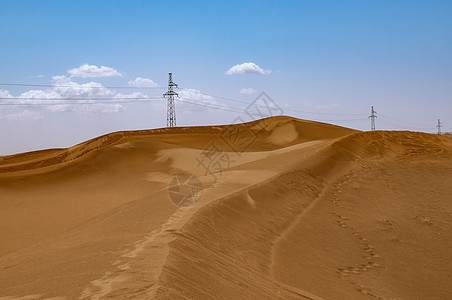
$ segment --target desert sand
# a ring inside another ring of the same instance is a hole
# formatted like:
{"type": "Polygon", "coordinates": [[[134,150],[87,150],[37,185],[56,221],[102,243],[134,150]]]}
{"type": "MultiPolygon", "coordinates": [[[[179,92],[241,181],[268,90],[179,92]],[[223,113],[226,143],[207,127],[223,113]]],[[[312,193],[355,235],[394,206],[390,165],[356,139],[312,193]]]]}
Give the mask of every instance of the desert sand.
{"type": "Polygon", "coordinates": [[[419,132],[383,131],[363,132],[327,124],[280,116],[237,125],[174,128],[112,133],[66,149],[53,149],[0,157],[0,299],[447,299],[452,297],[452,138],[419,132]]]}

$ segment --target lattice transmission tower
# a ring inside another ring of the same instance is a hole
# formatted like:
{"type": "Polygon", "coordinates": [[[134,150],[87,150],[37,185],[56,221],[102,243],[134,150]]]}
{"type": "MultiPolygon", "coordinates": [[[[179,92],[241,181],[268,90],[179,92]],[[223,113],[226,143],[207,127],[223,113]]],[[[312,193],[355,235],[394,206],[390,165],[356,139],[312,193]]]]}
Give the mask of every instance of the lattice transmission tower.
{"type": "Polygon", "coordinates": [[[371,115],[369,117],[371,120],[371,130],[374,131],[375,129],[375,120],[377,117],[376,115],[377,113],[374,109],[373,105],[371,108],[371,115]]]}
{"type": "Polygon", "coordinates": [[[167,98],[167,127],[175,127],[176,125],[176,114],[175,109],[174,96],[178,97],[178,93],[176,93],[173,89],[174,87],[178,88],[178,85],[172,81],[172,73],[169,73],[168,87],[168,91],[164,94],[163,95],[164,98],[167,98]]]}
{"type": "Polygon", "coordinates": [[[439,118],[438,121],[436,128],[437,126],[438,130],[437,134],[440,135],[442,134],[441,131],[442,124],[439,118]]]}

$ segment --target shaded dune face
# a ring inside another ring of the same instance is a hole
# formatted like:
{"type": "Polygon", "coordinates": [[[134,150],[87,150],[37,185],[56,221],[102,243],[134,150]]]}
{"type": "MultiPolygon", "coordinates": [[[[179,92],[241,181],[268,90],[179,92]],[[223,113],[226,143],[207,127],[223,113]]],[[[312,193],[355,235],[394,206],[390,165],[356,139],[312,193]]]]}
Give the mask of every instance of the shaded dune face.
{"type": "Polygon", "coordinates": [[[286,117],[273,117],[248,123],[225,126],[188,127],[112,133],[66,149],[56,149],[0,157],[0,235],[3,242],[0,248],[0,297],[39,299],[56,297],[70,299],[304,299],[446,299],[451,291],[447,278],[452,277],[452,266],[447,257],[452,244],[452,205],[450,200],[452,193],[452,139],[416,132],[361,132],[336,126],[286,117]],[[203,187],[202,195],[191,205],[178,207],[168,198],[168,184],[180,172],[194,175],[203,187]],[[208,153],[227,155],[229,164],[210,173],[200,166],[199,159],[208,153]]]}

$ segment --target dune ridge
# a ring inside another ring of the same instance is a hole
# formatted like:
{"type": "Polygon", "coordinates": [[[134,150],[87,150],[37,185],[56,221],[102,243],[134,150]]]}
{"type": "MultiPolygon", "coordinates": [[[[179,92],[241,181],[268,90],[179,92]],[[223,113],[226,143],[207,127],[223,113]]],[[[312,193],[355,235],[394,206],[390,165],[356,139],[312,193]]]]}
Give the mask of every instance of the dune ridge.
{"type": "Polygon", "coordinates": [[[69,148],[33,152],[0,158],[0,233],[4,243],[0,250],[0,299],[43,299],[55,297],[59,299],[328,299],[410,299],[417,298],[444,299],[451,291],[447,281],[451,275],[452,266],[446,257],[451,246],[452,186],[449,181],[452,170],[452,141],[447,137],[414,132],[363,132],[331,125],[285,117],[273,117],[242,124],[113,133],[69,148]],[[204,187],[202,196],[194,206],[177,207],[168,198],[168,184],[172,176],[181,172],[190,172],[200,179],[204,187]],[[231,160],[226,168],[208,174],[197,161],[212,144],[231,160]],[[232,150],[242,144],[224,137],[230,131],[245,132],[252,141],[239,153],[232,150]],[[437,278],[434,282],[425,282],[426,277],[437,278]]]}

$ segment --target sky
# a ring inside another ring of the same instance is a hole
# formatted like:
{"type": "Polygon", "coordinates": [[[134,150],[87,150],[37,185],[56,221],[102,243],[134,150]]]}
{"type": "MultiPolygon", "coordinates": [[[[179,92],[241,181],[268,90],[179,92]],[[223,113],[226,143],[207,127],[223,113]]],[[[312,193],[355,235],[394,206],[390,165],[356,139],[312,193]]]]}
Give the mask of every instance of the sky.
{"type": "Polygon", "coordinates": [[[371,105],[377,112],[376,128],[383,130],[406,130],[436,132],[437,119],[441,119],[443,131],[452,131],[452,1],[383,1],[316,1],[312,0],[294,1],[100,1],[0,0],[0,156],[42,149],[68,147],[100,135],[115,131],[166,127],[166,100],[161,97],[167,88],[168,73],[173,72],[173,81],[178,84],[176,103],[177,126],[227,124],[255,119],[267,115],[282,114],[304,119],[321,121],[362,130],[369,130],[371,105]],[[252,106],[262,108],[259,113],[249,113],[252,106]],[[271,109],[265,110],[267,103],[271,109]]]}

